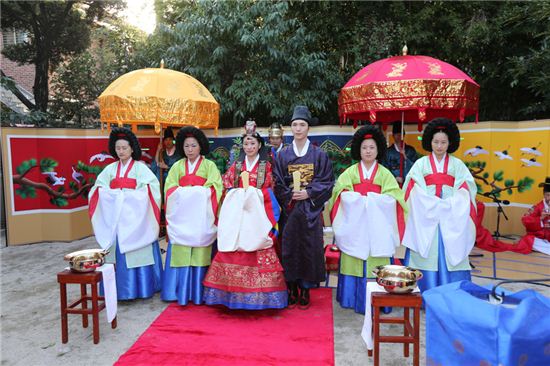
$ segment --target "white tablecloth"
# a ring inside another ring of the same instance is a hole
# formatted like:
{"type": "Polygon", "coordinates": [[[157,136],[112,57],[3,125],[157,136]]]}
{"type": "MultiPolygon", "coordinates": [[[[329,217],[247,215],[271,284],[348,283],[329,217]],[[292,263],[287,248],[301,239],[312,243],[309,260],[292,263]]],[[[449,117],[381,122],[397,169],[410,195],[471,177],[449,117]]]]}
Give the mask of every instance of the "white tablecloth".
{"type": "Polygon", "coordinates": [[[104,289],[105,304],[107,319],[109,323],[116,317],[117,311],[117,293],[114,266],[112,263],[107,263],[96,269],[102,272],[103,285],[104,289]]]}
{"type": "MultiPolygon", "coordinates": [[[[387,292],[383,287],[379,285],[375,282],[367,282],[366,293],[366,300],[365,317],[361,335],[367,346],[368,351],[373,349],[372,319],[371,298],[372,292],[387,292]]],[[[419,292],[418,286],[412,292],[419,292]]]]}

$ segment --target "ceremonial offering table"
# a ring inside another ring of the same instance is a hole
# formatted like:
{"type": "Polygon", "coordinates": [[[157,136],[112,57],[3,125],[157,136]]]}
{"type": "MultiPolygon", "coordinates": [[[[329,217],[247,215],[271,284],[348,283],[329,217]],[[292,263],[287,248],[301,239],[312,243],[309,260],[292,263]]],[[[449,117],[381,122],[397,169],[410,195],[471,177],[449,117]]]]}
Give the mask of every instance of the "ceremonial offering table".
{"type": "MultiPolygon", "coordinates": [[[[413,343],[413,365],[419,366],[419,350],[420,310],[422,303],[422,297],[420,293],[416,292],[405,294],[396,294],[385,292],[371,292],[372,318],[373,349],[368,346],[368,356],[372,356],[374,350],[374,365],[379,366],[380,351],[380,343],[403,343],[404,356],[409,358],[409,343],[413,343]],[[403,336],[384,336],[380,335],[380,323],[386,323],[403,324],[403,336]],[[404,308],[403,317],[381,317],[380,307],[391,307],[395,308],[400,307],[404,308]],[[413,308],[413,319],[412,324],[410,318],[410,309],[413,308]]],[[[370,316],[368,310],[366,316],[370,316]]],[[[374,282],[372,285],[378,286],[374,282]]]]}
{"type": "MultiPolygon", "coordinates": [[[[98,284],[102,279],[102,272],[98,271],[79,273],[68,270],[57,273],[57,280],[60,285],[61,323],[62,339],[62,343],[68,343],[68,314],[82,314],[82,327],[88,328],[88,315],[92,315],[93,329],[93,340],[94,344],[98,344],[100,339],[99,334],[99,312],[105,308],[105,301],[104,297],[98,295],[98,284]],[[67,298],[67,284],[80,284],[80,298],[69,305],[67,298]],[[91,297],[87,292],[87,285],[91,285],[91,297]],[[91,301],[91,308],[88,308],[88,301],[91,301]],[[82,308],[75,308],[80,304],[82,308]]],[[[111,322],[111,328],[114,329],[117,327],[116,315],[111,322]]]]}

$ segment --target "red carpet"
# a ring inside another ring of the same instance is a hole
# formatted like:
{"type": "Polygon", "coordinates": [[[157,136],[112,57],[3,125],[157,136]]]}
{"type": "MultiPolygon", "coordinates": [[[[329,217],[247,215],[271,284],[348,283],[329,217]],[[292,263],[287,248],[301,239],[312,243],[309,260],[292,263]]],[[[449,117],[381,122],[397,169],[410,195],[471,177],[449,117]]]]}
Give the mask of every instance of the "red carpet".
{"type": "Polygon", "coordinates": [[[120,357],[115,365],[284,365],[334,365],[333,309],[331,289],[322,288],[311,290],[311,306],[308,310],[295,309],[251,311],[231,310],[224,307],[216,307],[190,305],[183,307],[173,303],[159,316],[128,351],[120,357]]]}

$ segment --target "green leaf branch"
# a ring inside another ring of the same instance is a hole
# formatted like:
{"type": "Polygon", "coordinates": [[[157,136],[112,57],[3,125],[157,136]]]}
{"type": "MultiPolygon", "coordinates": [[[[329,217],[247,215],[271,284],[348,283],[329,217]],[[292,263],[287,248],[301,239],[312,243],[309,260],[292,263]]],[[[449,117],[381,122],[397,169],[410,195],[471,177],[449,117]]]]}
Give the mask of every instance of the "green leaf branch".
{"type": "Polygon", "coordinates": [[[16,169],[17,174],[13,175],[12,179],[13,183],[20,186],[14,192],[24,199],[37,197],[37,190],[45,191],[50,197],[50,203],[58,207],[63,207],[68,205],[68,200],[74,199],[82,195],[84,199],[95,182],[97,176],[103,169],[103,167],[97,166],[89,166],[80,161],[76,165],[76,170],[85,172],[92,175],[92,177],[84,178],[78,183],[74,181],[69,182],[70,192],[66,192],[65,187],[61,186],[56,189],[48,184],[34,181],[25,176],[36,167],[39,166],[41,173],[53,172],[59,164],[56,160],[49,158],[42,158],[38,166],[36,159],[33,158],[28,160],[23,161],[16,169]]]}
{"type": "MultiPolygon", "coordinates": [[[[515,188],[520,194],[531,188],[534,182],[533,178],[527,177],[520,179],[516,183],[514,179],[505,179],[503,170],[498,170],[493,173],[491,181],[490,178],[490,173],[485,170],[486,166],[486,162],[482,161],[473,161],[471,162],[466,162],[466,165],[469,169],[472,175],[476,180],[480,181],[485,185],[490,187],[489,193],[495,195],[496,197],[500,197],[501,193],[505,192],[510,195],[512,194],[515,188]]],[[[479,192],[483,192],[483,186],[476,181],[476,184],[479,192]]]]}

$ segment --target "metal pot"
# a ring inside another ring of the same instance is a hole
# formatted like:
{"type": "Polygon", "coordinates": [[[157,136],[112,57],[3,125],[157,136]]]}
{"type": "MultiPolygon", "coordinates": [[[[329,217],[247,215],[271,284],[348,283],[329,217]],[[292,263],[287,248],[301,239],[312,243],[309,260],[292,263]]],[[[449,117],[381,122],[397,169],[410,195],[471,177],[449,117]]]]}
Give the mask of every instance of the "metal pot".
{"type": "Polygon", "coordinates": [[[421,271],[410,267],[397,265],[384,265],[375,267],[372,272],[376,277],[377,283],[390,293],[402,294],[411,292],[417,287],[417,281],[421,279],[423,275],[421,271]]]}
{"type": "Polygon", "coordinates": [[[64,256],[64,260],[69,261],[70,267],[71,270],[77,272],[93,272],[97,268],[103,265],[105,261],[105,257],[110,251],[99,249],[86,249],[84,250],[76,251],[68,254],[64,256]]]}

